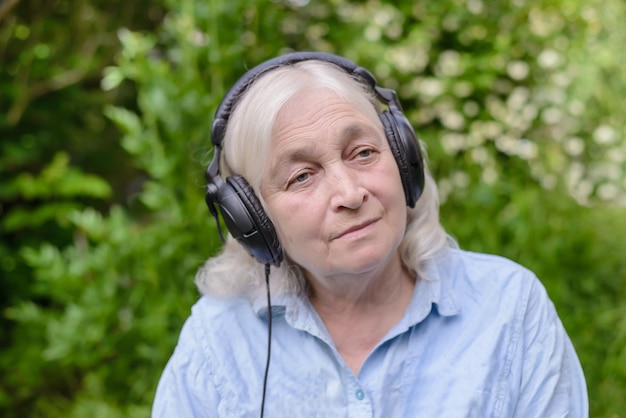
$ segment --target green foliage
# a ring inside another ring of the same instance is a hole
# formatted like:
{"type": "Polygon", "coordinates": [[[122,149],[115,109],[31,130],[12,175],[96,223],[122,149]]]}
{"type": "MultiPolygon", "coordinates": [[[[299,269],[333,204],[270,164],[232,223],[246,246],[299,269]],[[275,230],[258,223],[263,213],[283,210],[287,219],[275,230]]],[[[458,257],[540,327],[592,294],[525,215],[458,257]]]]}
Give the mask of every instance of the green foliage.
{"type": "MultiPolygon", "coordinates": [[[[120,49],[115,33],[120,24],[144,29],[153,27],[161,12],[156,4],[138,6],[137,2],[85,0],[8,0],[0,3],[0,230],[0,309],[30,296],[31,269],[20,261],[19,250],[22,245],[35,245],[47,239],[62,247],[71,241],[71,232],[65,227],[64,216],[72,210],[93,205],[100,209],[106,208],[112,198],[119,199],[125,192],[119,185],[128,183],[128,178],[138,175],[127,164],[123,152],[116,144],[119,135],[102,114],[102,103],[133,103],[126,100],[129,95],[102,91],[99,86],[101,67],[113,62],[114,54],[120,49]],[[98,175],[106,176],[106,180],[97,180],[98,175]]],[[[6,344],[6,338],[2,334],[0,344],[6,344]]]]}
{"type": "Polygon", "coordinates": [[[5,231],[16,231],[26,228],[36,228],[51,220],[62,222],[68,214],[79,206],[73,200],[82,197],[101,199],[109,197],[111,193],[110,185],[99,177],[83,173],[75,168],[69,166],[69,156],[64,152],[59,152],[53,158],[50,164],[37,176],[27,173],[22,173],[15,178],[6,182],[3,189],[0,193],[0,199],[5,200],[22,199],[26,201],[32,201],[40,199],[51,199],[56,198],[65,200],[38,207],[31,210],[20,207],[16,208],[5,217],[2,226],[5,231]]]}
{"type": "MultiPolygon", "coordinates": [[[[186,251],[204,252],[193,241],[197,228],[179,218],[177,222],[156,222],[142,227],[133,222],[121,208],[115,206],[106,218],[91,209],[73,212],[68,218],[75,232],[74,244],[61,250],[48,243],[35,248],[24,248],[22,254],[25,260],[35,271],[35,299],[47,303],[24,302],[7,311],[7,316],[21,324],[15,335],[15,339],[27,338],[36,350],[31,357],[27,352],[15,357],[5,377],[17,388],[44,390],[44,396],[37,398],[33,411],[37,416],[56,409],[63,416],[79,416],[80,404],[75,405],[70,398],[76,395],[85,402],[124,400],[130,404],[149,404],[154,384],[176,338],[176,332],[196,296],[189,280],[203,259],[187,256],[186,251]],[[54,388],[44,384],[51,379],[55,382],[54,388]],[[174,224],[176,230],[188,230],[186,235],[172,230],[174,224]],[[53,396],[59,389],[64,396],[53,396]]],[[[27,398],[33,393],[22,393],[27,398]]]]}
{"type": "Polygon", "coordinates": [[[4,333],[0,337],[0,415],[8,417],[148,417],[155,385],[197,294],[192,281],[195,271],[220,245],[203,201],[204,167],[209,160],[211,115],[228,87],[249,67],[290,49],[312,49],[339,53],[373,70],[381,83],[399,90],[406,112],[429,148],[430,164],[441,189],[443,222],[464,248],[506,255],[533,269],[544,282],[579,353],[589,383],[592,417],[618,417],[626,408],[622,394],[626,388],[626,272],[622,257],[626,253],[624,212],[626,123],[621,113],[625,95],[624,55],[612,53],[623,48],[625,8],[621,1],[543,0],[496,2],[450,0],[435,2],[354,1],[167,0],[165,13],[142,2],[70,2],[58,0],[29,9],[23,1],[12,14],[0,15],[7,23],[0,32],[7,64],[0,69],[0,193],[0,283],[4,333]],[[89,61],[81,58],[97,44],[89,61]]]}

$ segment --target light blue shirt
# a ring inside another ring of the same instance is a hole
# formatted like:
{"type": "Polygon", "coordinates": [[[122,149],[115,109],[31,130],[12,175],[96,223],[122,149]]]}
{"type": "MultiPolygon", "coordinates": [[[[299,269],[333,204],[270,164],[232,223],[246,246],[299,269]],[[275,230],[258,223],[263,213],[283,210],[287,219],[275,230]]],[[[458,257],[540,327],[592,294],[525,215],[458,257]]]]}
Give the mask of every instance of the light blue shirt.
{"type": "MultiPolygon", "coordinates": [[[[530,271],[508,260],[498,257],[449,249],[429,265],[428,280],[418,280],[410,303],[403,318],[380,342],[367,358],[356,376],[340,357],[323,323],[306,297],[285,295],[273,301],[273,334],[265,410],[265,417],[330,417],[430,418],[491,417],[547,418],[560,417],[587,418],[588,404],[584,375],[573,347],[542,284],[530,271]]],[[[267,348],[267,309],[262,299],[253,303],[245,299],[225,299],[203,296],[197,303],[182,330],[178,344],[161,377],[153,406],[153,417],[259,417],[267,348]]]]}

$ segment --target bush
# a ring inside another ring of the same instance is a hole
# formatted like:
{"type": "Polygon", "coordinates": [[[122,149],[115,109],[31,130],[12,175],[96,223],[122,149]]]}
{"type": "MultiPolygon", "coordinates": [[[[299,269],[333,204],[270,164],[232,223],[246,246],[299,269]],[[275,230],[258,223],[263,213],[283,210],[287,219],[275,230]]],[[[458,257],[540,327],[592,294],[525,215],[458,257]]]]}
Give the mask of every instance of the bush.
{"type": "Polygon", "coordinates": [[[167,13],[159,30],[147,32],[119,29],[120,50],[115,64],[103,69],[102,90],[136,96],[136,104],[127,106],[106,105],[101,113],[118,128],[126,158],[119,170],[140,174],[136,192],[121,203],[112,181],[77,170],[67,152],[59,152],[46,168],[1,181],[0,199],[12,201],[0,222],[1,232],[18,246],[0,245],[4,272],[12,271],[12,279],[2,279],[3,289],[23,288],[3,302],[7,332],[0,362],[0,412],[3,416],[124,417],[148,416],[155,385],[197,294],[192,280],[197,268],[220,247],[215,228],[203,201],[204,169],[211,155],[209,136],[212,114],[226,90],[246,68],[290,49],[313,49],[339,53],[373,70],[381,84],[398,89],[406,112],[429,148],[430,164],[440,185],[443,223],[466,249],[502,254],[531,267],[544,282],[582,359],[589,385],[593,417],[613,417],[625,410],[626,369],[624,360],[626,304],[622,301],[626,284],[623,204],[624,200],[624,123],[620,113],[626,86],[624,75],[615,71],[624,63],[610,51],[621,49],[626,32],[621,27],[624,6],[617,0],[598,2],[516,1],[487,5],[479,1],[448,0],[443,2],[340,1],[286,2],[182,0],[166,2],[167,13]],[[42,239],[18,237],[22,227],[49,231],[42,239]]]}

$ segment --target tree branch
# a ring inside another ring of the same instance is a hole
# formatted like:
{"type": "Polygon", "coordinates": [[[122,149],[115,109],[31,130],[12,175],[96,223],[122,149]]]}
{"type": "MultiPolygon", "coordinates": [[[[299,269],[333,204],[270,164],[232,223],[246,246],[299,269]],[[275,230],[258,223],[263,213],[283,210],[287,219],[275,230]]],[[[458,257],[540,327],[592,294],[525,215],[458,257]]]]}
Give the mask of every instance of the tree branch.
{"type": "Polygon", "coordinates": [[[18,4],[20,0],[0,0],[0,22],[11,10],[12,8],[18,4]]]}
{"type": "Polygon", "coordinates": [[[21,118],[24,112],[30,103],[37,98],[54,91],[60,90],[71,85],[79,83],[89,76],[87,69],[74,69],[59,74],[49,79],[36,84],[30,88],[27,92],[19,97],[13,104],[7,113],[6,119],[11,126],[15,126],[21,118]]]}
{"type": "MultiPolygon", "coordinates": [[[[102,65],[92,65],[86,61],[82,66],[59,73],[50,78],[30,84],[26,78],[23,83],[25,91],[13,102],[6,115],[6,119],[10,126],[14,126],[18,124],[29,105],[36,99],[45,95],[82,82],[86,79],[100,74],[102,65]]],[[[101,34],[92,39],[88,38],[83,44],[81,50],[81,55],[85,57],[94,57],[98,47],[105,44],[112,36],[101,34]]],[[[113,58],[107,55],[104,59],[105,63],[113,58]]],[[[28,78],[27,73],[24,77],[28,78]]]]}

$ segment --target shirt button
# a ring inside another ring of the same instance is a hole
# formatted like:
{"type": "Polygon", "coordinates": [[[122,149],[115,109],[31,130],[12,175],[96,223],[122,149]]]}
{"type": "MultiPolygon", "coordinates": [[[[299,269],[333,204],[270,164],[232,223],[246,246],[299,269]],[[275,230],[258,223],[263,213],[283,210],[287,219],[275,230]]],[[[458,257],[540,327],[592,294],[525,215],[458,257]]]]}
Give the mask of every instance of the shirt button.
{"type": "Polygon", "coordinates": [[[359,389],[355,391],[355,396],[357,400],[363,400],[365,396],[364,391],[360,389],[359,389]]]}

